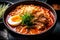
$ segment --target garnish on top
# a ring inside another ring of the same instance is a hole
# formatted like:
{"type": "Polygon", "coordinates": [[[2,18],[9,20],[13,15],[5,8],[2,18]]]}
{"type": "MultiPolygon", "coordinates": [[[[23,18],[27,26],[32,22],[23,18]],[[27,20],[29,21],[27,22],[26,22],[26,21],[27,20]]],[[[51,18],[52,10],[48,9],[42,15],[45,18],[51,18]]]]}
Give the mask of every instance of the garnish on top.
{"type": "Polygon", "coordinates": [[[22,17],[22,23],[23,25],[27,25],[29,27],[30,25],[31,27],[33,23],[31,21],[34,16],[30,13],[27,12],[26,11],[22,17]]]}

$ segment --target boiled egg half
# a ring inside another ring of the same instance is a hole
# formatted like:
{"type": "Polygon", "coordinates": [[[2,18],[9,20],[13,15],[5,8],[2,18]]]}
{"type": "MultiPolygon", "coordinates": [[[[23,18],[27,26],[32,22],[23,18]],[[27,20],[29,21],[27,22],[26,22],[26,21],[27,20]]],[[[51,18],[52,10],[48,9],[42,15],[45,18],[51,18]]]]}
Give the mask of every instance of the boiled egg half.
{"type": "Polygon", "coordinates": [[[20,24],[22,20],[22,18],[18,15],[14,15],[16,16],[12,16],[8,19],[8,23],[12,26],[16,26],[20,24]]]}

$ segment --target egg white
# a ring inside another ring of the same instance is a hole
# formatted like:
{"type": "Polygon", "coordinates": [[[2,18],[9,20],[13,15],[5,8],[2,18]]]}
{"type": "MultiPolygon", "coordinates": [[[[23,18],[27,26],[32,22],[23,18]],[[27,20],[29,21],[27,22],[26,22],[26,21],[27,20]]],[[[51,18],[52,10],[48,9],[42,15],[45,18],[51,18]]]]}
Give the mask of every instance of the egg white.
{"type": "Polygon", "coordinates": [[[8,23],[12,26],[16,26],[20,24],[22,20],[21,20],[17,22],[13,22],[11,19],[14,17],[10,17],[8,20],[8,23]]]}

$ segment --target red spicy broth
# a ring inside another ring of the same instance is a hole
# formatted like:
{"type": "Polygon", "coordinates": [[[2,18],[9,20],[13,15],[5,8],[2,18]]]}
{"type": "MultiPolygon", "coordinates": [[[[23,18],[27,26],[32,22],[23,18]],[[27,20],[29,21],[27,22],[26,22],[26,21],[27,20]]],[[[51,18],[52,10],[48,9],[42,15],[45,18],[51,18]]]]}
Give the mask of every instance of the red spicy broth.
{"type": "Polygon", "coordinates": [[[7,15],[7,17],[6,17],[6,23],[8,25],[8,27],[10,27],[14,31],[21,34],[27,34],[27,35],[39,34],[48,29],[49,28],[53,25],[54,22],[54,19],[55,17],[54,16],[53,13],[48,9],[46,8],[41,6],[36,6],[31,4],[31,5],[20,5],[15,8],[15,10],[13,10],[7,15]],[[30,25],[27,24],[34,23],[30,25]],[[33,15],[33,18],[32,17],[31,15],[33,15]],[[33,19],[30,19],[30,17],[33,19]],[[30,20],[28,20],[29,18],[30,20]],[[32,14],[30,15],[30,14],[32,14]],[[27,21],[29,21],[27,22],[27,21]],[[22,23],[24,23],[22,24],[22,23]],[[25,19],[24,18],[25,18],[25,19]],[[13,19],[13,20],[12,20],[13,19]],[[23,19],[24,19],[24,20],[23,19]],[[27,20],[27,21],[26,21],[27,20]]]}

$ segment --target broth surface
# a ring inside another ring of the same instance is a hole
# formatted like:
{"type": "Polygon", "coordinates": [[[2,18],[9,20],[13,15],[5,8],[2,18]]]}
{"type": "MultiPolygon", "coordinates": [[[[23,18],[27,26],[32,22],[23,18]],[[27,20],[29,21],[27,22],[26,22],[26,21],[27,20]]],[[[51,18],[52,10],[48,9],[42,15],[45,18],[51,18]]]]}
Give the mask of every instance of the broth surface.
{"type": "Polygon", "coordinates": [[[46,30],[52,26],[54,22],[54,16],[52,12],[48,9],[44,7],[40,6],[36,6],[31,4],[32,5],[20,5],[15,8],[15,10],[13,10],[8,14],[6,18],[6,22],[9,27],[16,32],[20,33],[21,34],[26,34],[30,35],[35,34],[39,34],[45,30],[46,30]]]}

